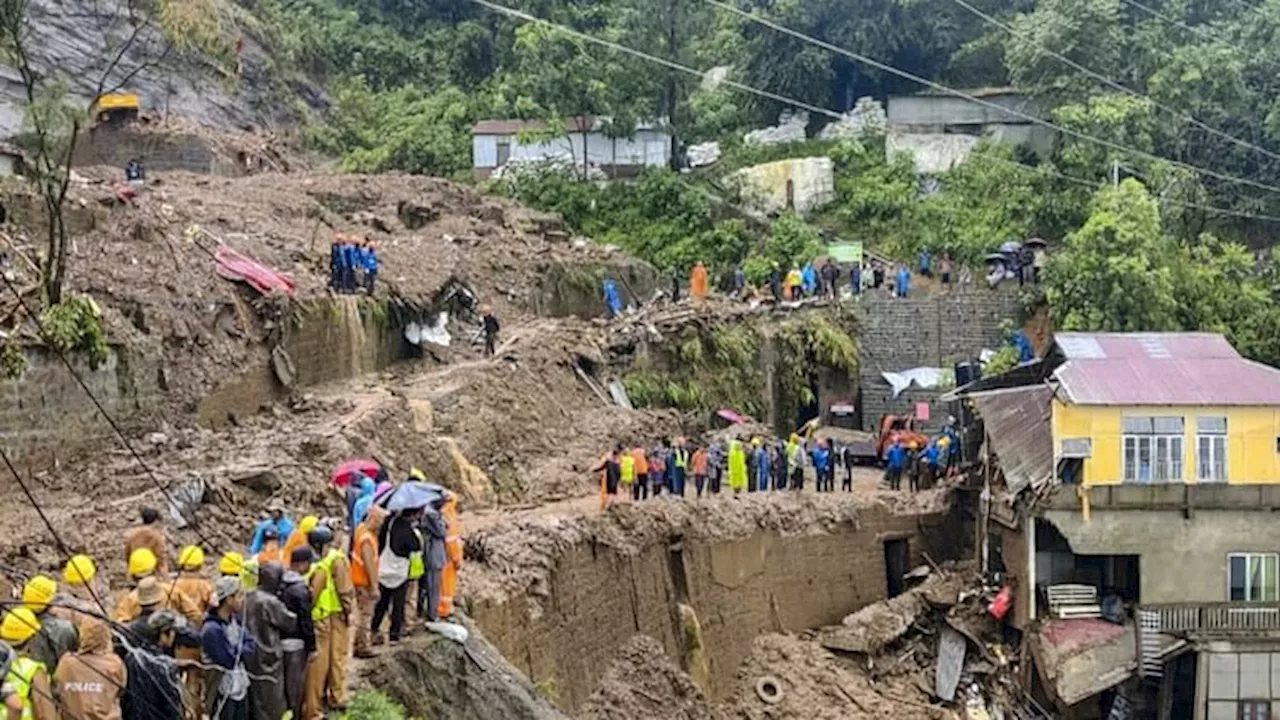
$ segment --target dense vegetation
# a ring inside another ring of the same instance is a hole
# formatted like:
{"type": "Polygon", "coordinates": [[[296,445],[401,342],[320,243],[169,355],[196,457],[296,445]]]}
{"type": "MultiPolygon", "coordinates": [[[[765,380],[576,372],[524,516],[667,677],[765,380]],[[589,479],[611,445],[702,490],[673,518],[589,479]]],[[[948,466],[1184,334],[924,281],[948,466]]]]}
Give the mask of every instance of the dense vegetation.
{"type": "MultiPolygon", "coordinates": [[[[925,247],[972,264],[1004,240],[1039,235],[1062,247],[1050,269],[1047,296],[1060,326],[1112,329],[1204,328],[1225,330],[1250,356],[1280,362],[1274,331],[1280,285],[1270,262],[1257,263],[1243,244],[1264,245],[1276,222],[1206,211],[1207,205],[1243,213],[1280,214],[1280,0],[1155,1],[1161,19],[1120,0],[972,0],[997,22],[988,23],[955,0],[924,3],[895,0],[735,0],[731,4],[802,32],[954,87],[1014,85],[1033,95],[1057,125],[1067,128],[1046,158],[993,146],[939,179],[940,192],[925,193],[909,161],[885,157],[882,137],[760,149],[741,146],[741,132],[773,122],[783,105],[722,86],[705,90],[695,78],[458,0],[244,0],[271,31],[282,59],[327,83],[334,106],[309,132],[311,142],[352,169],[464,176],[470,166],[469,125],[484,117],[558,118],[587,113],[610,116],[620,136],[641,118],[667,117],[682,146],[711,138],[725,142],[726,155],[716,170],[688,175],[654,172],[632,187],[601,187],[553,173],[497,188],[532,204],[563,212],[575,229],[626,248],[662,267],[684,269],[700,258],[723,274],[740,262],[754,279],[821,246],[825,233],[863,241],[906,260],[925,247]],[[764,226],[737,213],[728,171],[753,161],[816,152],[828,154],[837,162],[837,200],[811,223],[788,215],[764,226]],[[1192,171],[1189,165],[1252,181],[1251,186],[1192,171]],[[1094,77],[1062,62],[1052,52],[1098,73],[1094,77]],[[1076,133],[1094,136],[1113,146],[1085,142],[1076,133]]],[[[734,80],[836,111],[849,110],[857,97],[919,92],[920,86],[729,13],[704,0],[506,0],[501,4],[698,69],[727,65],[734,80]]]]}

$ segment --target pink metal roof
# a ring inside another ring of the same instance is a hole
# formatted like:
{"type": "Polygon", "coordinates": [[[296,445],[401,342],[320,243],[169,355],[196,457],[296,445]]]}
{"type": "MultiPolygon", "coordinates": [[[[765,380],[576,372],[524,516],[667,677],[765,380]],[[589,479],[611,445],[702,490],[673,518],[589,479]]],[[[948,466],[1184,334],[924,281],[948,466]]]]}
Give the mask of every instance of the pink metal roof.
{"type": "Polygon", "coordinates": [[[1061,333],[1054,340],[1068,360],[1053,373],[1068,402],[1085,405],[1280,405],[1280,370],[1245,359],[1221,335],[1205,333],[1138,333],[1134,334],[1082,333],[1061,333]]]}

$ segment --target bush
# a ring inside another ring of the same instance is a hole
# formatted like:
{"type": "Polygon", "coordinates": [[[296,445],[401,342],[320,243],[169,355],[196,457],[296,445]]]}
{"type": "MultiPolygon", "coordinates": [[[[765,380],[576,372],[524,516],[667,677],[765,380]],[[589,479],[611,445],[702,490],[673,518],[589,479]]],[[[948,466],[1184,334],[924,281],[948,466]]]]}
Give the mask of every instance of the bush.
{"type": "Polygon", "coordinates": [[[405,720],[406,716],[405,709],[388,698],[385,694],[375,691],[364,690],[356,693],[342,716],[342,720],[405,720]]]}

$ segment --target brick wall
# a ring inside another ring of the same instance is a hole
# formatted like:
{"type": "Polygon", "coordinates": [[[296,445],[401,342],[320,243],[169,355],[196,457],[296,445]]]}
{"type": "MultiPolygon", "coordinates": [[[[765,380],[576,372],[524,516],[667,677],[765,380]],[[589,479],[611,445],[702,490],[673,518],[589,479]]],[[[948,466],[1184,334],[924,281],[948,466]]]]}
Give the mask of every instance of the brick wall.
{"type": "Polygon", "coordinates": [[[186,171],[195,173],[240,176],[245,174],[244,169],[231,158],[225,157],[206,139],[194,134],[146,132],[139,132],[126,127],[101,126],[85,133],[79,141],[73,160],[74,166],[106,165],[122,169],[133,158],[140,160],[148,171],[186,171]]]}
{"type": "Polygon", "coordinates": [[[922,390],[914,385],[895,399],[881,372],[894,372],[922,366],[953,367],[956,362],[976,359],[983,348],[996,349],[1003,341],[999,326],[1004,319],[1016,320],[1022,311],[1017,288],[1006,286],[993,290],[982,287],[955,287],[952,292],[898,299],[877,292],[866,295],[860,301],[857,312],[860,325],[860,378],[862,425],[865,430],[876,430],[884,414],[902,414],[912,411],[918,402],[931,402],[930,418],[946,417],[947,409],[941,404],[932,402],[939,393],[935,390],[922,390]]]}
{"type": "MultiPolygon", "coordinates": [[[[28,370],[20,379],[0,379],[0,444],[18,462],[27,466],[43,465],[90,446],[114,442],[114,432],[56,354],[42,347],[26,348],[28,370]]],[[[155,363],[140,354],[116,347],[101,367],[92,371],[80,357],[71,356],[77,372],[114,420],[126,428],[159,404],[160,394],[155,363]]]]}

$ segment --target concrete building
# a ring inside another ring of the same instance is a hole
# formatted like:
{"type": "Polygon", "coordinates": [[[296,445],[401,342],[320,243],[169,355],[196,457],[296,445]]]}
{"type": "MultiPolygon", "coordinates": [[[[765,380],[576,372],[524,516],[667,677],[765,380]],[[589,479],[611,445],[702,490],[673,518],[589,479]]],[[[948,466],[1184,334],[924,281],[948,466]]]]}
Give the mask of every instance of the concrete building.
{"type": "Polygon", "coordinates": [[[1044,112],[1036,101],[1010,88],[989,88],[964,91],[988,104],[980,104],[954,95],[934,93],[889,97],[887,105],[886,155],[890,158],[903,151],[914,157],[918,173],[930,175],[942,173],[963,162],[984,137],[996,142],[1025,145],[1039,154],[1047,154],[1052,148],[1055,132],[1031,121],[1027,117],[1043,117],[1044,112]]]}
{"type": "Polygon", "coordinates": [[[1154,717],[1217,720],[1270,717],[1280,711],[1280,525],[1271,518],[1280,505],[1280,371],[1242,358],[1221,335],[1193,333],[1137,334],[1061,334],[1044,360],[972,384],[952,394],[970,399],[984,421],[988,451],[996,456],[1003,482],[993,482],[989,550],[1007,570],[1018,592],[1014,625],[1031,633],[1037,672],[1047,695],[1067,717],[1092,717],[1123,698],[1154,717]],[[1069,587],[1097,594],[1096,606],[1126,607],[1125,631],[1100,632],[1095,620],[1069,620],[1052,600],[1054,589],[1069,587]]]}
{"type": "Polygon", "coordinates": [[[663,167],[670,163],[671,137],[660,122],[641,123],[630,138],[610,138],[602,131],[609,118],[584,116],[565,119],[564,123],[565,135],[543,140],[531,140],[526,136],[545,131],[548,125],[542,121],[498,120],[480,121],[473,126],[473,168],[477,177],[486,178],[512,160],[530,162],[557,159],[572,161],[575,166],[582,168],[585,148],[587,165],[604,172],[609,178],[635,176],[648,167],[663,167]]]}

